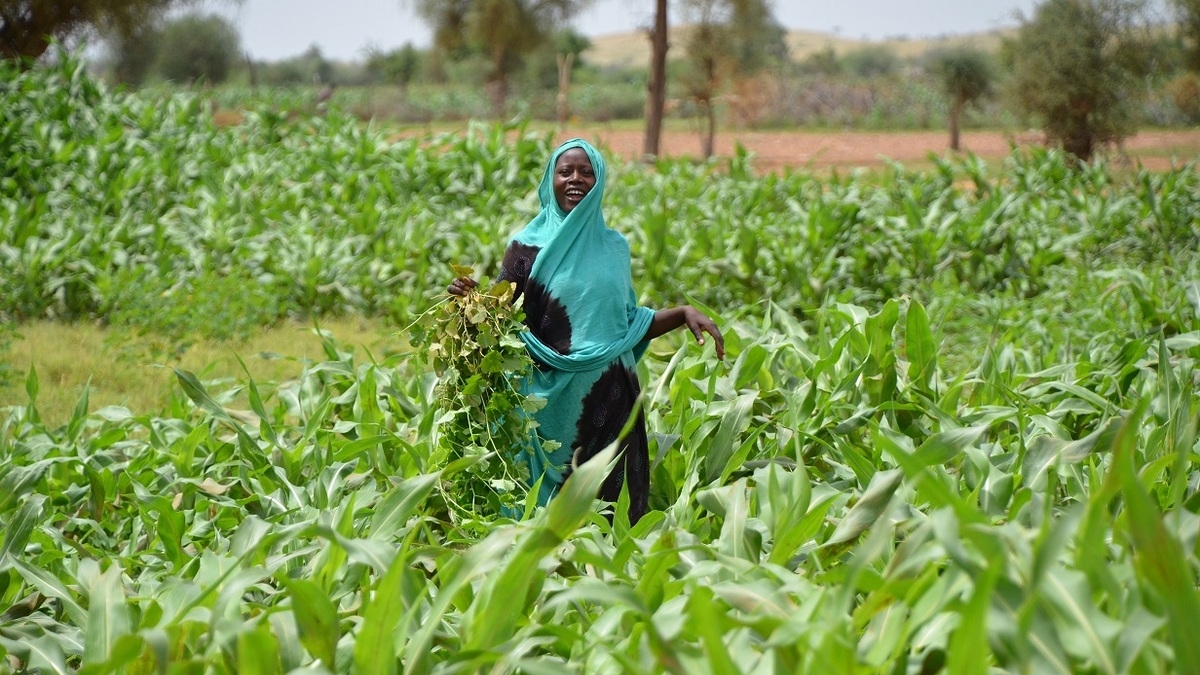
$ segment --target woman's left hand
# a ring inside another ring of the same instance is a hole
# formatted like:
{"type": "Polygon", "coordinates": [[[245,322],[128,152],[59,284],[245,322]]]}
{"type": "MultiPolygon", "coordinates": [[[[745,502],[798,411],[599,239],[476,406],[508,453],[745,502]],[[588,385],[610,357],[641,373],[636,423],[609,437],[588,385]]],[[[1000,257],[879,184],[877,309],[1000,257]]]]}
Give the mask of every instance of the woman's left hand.
{"type": "Polygon", "coordinates": [[[723,337],[721,333],[714,322],[702,312],[690,306],[684,306],[683,311],[685,324],[695,337],[700,345],[705,345],[704,333],[708,333],[713,338],[717,359],[724,361],[725,351],[723,337]]]}

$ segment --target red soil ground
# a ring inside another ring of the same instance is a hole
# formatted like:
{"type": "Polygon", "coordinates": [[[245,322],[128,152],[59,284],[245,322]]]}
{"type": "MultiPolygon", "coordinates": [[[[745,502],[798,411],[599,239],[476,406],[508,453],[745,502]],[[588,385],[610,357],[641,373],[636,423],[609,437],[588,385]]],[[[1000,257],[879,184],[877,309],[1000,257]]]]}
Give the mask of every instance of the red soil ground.
{"type": "MultiPolygon", "coordinates": [[[[716,153],[726,158],[734,153],[735,143],[739,143],[755,155],[754,166],[761,171],[772,171],[787,167],[812,170],[882,167],[887,159],[915,168],[929,163],[928,154],[943,156],[948,152],[948,133],[941,131],[870,132],[869,131],[724,131],[717,134],[716,153]]],[[[1119,160],[1158,170],[1200,159],[1200,129],[1190,130],[1146,131],[1126,140],[1121,150],[1107,150],[1108,154],[1119,160]]],[[[1012,145],[1039,145],[1044,140],[1038,131],[1015,134],[990,131],[964,132],[961,141],[962,148],[988,160],[998,160],[1008,155],[1012,145]]],[[[562,139],[578,136],[600,144],[616,155],[629,159],[641,156],[643,139],[641,131],[582,127],[559,134],[562,139]]],[[[664,131],[661,154],[670,157],[700,157],[700,139],[697,133],[664,131]]]]}

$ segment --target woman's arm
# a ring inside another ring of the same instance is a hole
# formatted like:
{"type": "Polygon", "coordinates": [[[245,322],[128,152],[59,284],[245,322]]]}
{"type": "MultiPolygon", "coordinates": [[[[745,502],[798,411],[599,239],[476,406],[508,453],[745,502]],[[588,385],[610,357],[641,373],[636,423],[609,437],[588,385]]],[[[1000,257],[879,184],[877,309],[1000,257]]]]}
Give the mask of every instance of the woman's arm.
{"type": "Polygon", "coordinates": [[[653,339],[686,325],[701,346],[705,343],[704,332],[713,337],[716,354],[719,360],[723,360],[725,355],[723,337],[713,321],[701,312],[690,306],[681,306],[657,311],[646,335],[646,339],[653,339]]]}

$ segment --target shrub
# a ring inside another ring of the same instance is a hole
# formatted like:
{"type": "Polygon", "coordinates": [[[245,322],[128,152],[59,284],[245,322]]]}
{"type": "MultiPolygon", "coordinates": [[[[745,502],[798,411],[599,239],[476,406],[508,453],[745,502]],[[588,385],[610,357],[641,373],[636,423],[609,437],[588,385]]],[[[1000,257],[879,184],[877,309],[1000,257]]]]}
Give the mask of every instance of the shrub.
{"type": "Polygon", "coordinates": [[[1171,81],[1167,88],[1175,106],[1188,122],[1193,124],[1200,122],[1200,75],[1188,72],[1171,81]]]}
{"type": "Polygon", "coordinates": [[[168,23],[163,31],[159,56],[158,69],[164,78],[182,83],[187,83],[202,79],[215,84],[226,81],[234,65],[241,59],[240,38],[235,26],[219,15],[208,15],[192,14],[168,23]]]}

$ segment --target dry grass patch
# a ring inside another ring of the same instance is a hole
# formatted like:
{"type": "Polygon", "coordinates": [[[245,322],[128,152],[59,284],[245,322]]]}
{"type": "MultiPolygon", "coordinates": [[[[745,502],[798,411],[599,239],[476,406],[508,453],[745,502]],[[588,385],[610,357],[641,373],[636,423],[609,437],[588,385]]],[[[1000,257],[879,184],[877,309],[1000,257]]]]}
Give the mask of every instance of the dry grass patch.
{"type": "MultiPolygon", "coordinates": [[[[39,383],[37,403],[40,414],[52,426],[68,421],[86,386],[91,411],[110,405],[125,407],[139,415],[164,411],[177,387],[172,369],[179,368],[196,373],[202,380],[240,381],[247,377],[238,358],[257,382],[279,382],[298,376],[305,362],[325,359],[322,341],[310,324],[288,323],[261,329],[245,340],[196,342],[177,360],[149,356],[137,338],[115,330],[87,323],[68,324],[45,321],[21,325],[8,358],[16,380],[0,388],[0,408],[28,403],[23,376],[34,367],[39,383]]],[[[403,342],[394,336],[395,330],[378,321],[352,317],[323,321],[320,326],[332,335],[341,349],[353,349],[358,357],[368,353],[378,356],[404,347],[403,342]]]]}

